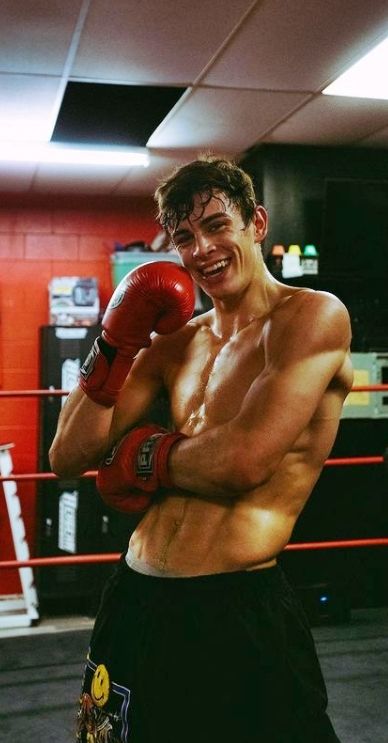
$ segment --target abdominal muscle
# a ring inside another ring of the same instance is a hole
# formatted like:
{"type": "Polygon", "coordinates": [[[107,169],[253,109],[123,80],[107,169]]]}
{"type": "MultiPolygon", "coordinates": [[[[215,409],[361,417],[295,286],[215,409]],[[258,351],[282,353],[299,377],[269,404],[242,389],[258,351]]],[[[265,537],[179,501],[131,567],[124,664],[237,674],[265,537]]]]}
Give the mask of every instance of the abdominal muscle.
{"type": "Polygon", "coordinates": [[[319,474],[320,469],[307,467],[298,455],[295,462],[284,462],[270,482],[249,493],[227,499],[200,499],[186,494],[172,493],[150,508],[131,537],[129,545],[129,561],[138,571],[164,576],[191,576],[243,570],[253,570],[271,566],[289,541],[296,520],[319,474]]]}

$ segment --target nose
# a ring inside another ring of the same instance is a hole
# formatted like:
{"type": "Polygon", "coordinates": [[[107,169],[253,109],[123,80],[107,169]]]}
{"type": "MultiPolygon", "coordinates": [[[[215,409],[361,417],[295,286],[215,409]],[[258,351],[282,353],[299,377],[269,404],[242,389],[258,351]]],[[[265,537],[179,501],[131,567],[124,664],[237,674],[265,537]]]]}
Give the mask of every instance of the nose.
{"type": "Polygon", "coordinates": [[[197,257],[195,258],[206,256],[210,252],[215,249],[214,243],[210,236],[205,235],[199,231],[195,236],[194,241],[193,257],[197,257]]]}

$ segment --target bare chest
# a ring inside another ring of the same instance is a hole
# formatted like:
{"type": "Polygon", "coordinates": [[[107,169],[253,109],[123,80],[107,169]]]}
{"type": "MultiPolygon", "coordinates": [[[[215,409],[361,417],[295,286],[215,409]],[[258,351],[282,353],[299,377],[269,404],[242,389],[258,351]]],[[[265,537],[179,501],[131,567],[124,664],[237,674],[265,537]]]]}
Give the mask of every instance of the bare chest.
{"type": "Polygon", "coordinates": [[[240,409],[246,393],[254,380],[264,367],[264,351],[262,345],[252,332],[242,332],[227,342],[194,342],[180,368],[175,370],[170,387],[171,410],[176,426],[187,435],[193,435],[212,426],[223,423],[236,415],[240,409]]]}

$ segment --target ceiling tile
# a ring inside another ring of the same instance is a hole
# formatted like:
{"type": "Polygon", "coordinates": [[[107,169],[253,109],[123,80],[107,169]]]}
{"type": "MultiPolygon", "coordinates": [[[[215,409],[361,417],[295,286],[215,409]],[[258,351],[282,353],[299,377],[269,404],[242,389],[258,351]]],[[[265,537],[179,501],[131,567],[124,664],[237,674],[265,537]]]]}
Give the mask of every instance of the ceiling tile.
{"type": "Polygon", "coordinates": [[[202,82],[214,85],[272,90],[317,91],[376,43],[378,39],[388,34],[387,0],[375,0],[367,6],[363,0],[353,0],[347,3],[342,0],[325,0],[325,2],[300,0],[265,0],[258,4],[256,9],[208,71],[202,82]]]}
{"type": "Polygon", "coordinates": [[[378,128],[388,125],[388,101],[381,101],[320,95],[306,104],[288,119],[275,128],[273,132],[264,138],[265,142],[312,144],[321,145],[349,145],[357,142],[378,128]]]}
{"type": "MultiPolygon", "coordinates": [[[[0,164],[0,190],[70,193],[93,193],[125,195],[153,192],[158,181],[176,165],[192,159],[205,149],[236,157],[258,142],[368,146],[388,148],[387,103],[316,96],[322,87],[388,33],[387,0],[344,2],[340,0],[240,0],[193,4],[191,0],[81,0],[37,0],[2,0],[0,35],[0,139],[50,138],[69,75],[71,83],[111,83],[113,87],[129,84],[188,89],[149,139],[151,162],[149,169],[111,169],[42,165],[34,178],[35,166],[0,164]]],[[[106,142],[108,123],[95,110],[94,117],[102,120],[106,142]]],[[[119,110],[118,123],[128,125],[119,110]]],[[[143,118],[139,129],[147,129],[143,118]]]]}
{"type": "Polygon", "coordinates": [[[149,84],[171,84],[186,85],[197,77],[246,10],[251,4],[251,0],[236,0],[227,3],[223,0],[216,0],[198,5],[190,0],[164,0],[160,3],[153,0],[115,0],[114,4],[109,0],[94,0],[88,15],[71,75],[72,79],[81,79],[149,84]]]}
{"type": "Polygon", "coordinates": [[[169,147],[213,148],[235,152],[240,152],[256,143],[260,136],[289,112],[295,109],[305,98],[303,94],[291,93],[280,93],[272,94],[267,92],[214,88],[199,88],[192,92],[172,116],[168,118],[150,138],[148,146],[157,148],[169,147]]]}
{"type": "Polygon", "coordinates": [[[23,0],[1,0],[0,48],[0,72],[61,75],[82,3],[82,0],[51,0],[47,2],[27,2],[23,0]]]}
{"type": "Polygon", "coordinates": [[[57,110],[57,101],[61,86],[60,78],[44,76],[20,75],[12,75],[0,74],[0,140],[32,140],[49,141],[55,121],[57,110]]]}
{"type": "Polygon", "coordinates": [[[172,150],[150,150],[150,166],[142,171],[140,180],[138,170],[132,168],[121,181],[115,191],[115,195],[126,195],[134,192],[144,194],[152,195],[160,181],[164,178],[170,175],[175,167],[185,164],[198,157],[198,151],[188,149],[183,151],[176,149],[172,150]]]}

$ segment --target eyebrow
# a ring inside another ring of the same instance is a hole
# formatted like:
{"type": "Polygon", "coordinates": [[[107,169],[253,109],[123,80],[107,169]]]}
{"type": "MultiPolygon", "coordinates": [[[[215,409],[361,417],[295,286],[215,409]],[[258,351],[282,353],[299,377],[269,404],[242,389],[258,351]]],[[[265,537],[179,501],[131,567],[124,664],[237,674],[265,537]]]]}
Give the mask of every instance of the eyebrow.
{"type": "MultiPolygon", "coordinates": [[[[205,225],[209,223],[214,220],[218,219],[221,217],[230,219],[230,218],[225,211],[220,211],[198,220],[200,225],[205,225]]],[[[181,227],[172,234],[173,239],[178,235],[180,235],[188,233],[190,231],[186,228],[181,227]]]]}

